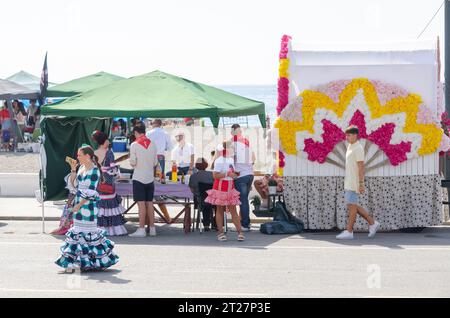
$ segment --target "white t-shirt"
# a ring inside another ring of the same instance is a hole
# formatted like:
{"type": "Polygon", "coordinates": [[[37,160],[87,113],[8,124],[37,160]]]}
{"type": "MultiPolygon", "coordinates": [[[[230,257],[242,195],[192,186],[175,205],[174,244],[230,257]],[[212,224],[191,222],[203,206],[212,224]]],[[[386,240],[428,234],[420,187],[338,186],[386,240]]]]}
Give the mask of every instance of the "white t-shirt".
{"type": "MultiPolygon", "coordinates": [[[[214,161],[214,171],[220,173],[226,174],[229,170],[231,165],[232,168],[235,169],[234,160],[233,158],[229,158],[221,156],[214,161]]],[[[234,180],[230,177],[226,177],[222,180],[234,180]]]]}
{"type": "Polygon", "coordinates": [[[232,143],[232,147],[234,148],[236,161],[235,163],[236,171],[240,173],[238,177],[241,177],[249,175],[253,175],[253,152],[249,145],[247,145],[241,141],[237,141],[232,143]]]}
{"type": "Polygon", "coordinates": [[[157,150],[157,154],[160,155],[164,155],[166,151],[170,151],[172,147],[172,146],[169,134],[165,132],[163,128],[159,127],[153,129],[146,133],[147,138],[148,138],[153,142],[156,144],[157,150]]]}
{"type": "Polygon", "coordinates": [[[346,190],[350,190],[359,193],[359,183],[358,162],[364,161],[364,150],[361,144],[357,141],[356,143],[348,145],[346,155],[345,173],[344,188],[346,190]]]}
{"type": "Polygon", "coordinates": [[[194,156],[195,150],[193,145],[189,143],[185,143],[184,147],[182,149],[179,144],[172,150],[171,156],[171,160],[176,162],[179,168],[180,167],[190,167],[191,157],[193,154],[194,156]]]}

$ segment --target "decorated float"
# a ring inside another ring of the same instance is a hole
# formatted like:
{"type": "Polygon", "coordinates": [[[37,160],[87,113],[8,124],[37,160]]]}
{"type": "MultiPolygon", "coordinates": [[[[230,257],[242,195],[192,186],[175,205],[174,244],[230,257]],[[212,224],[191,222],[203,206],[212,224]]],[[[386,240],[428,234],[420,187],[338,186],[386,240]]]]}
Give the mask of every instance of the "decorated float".
{"type": "MultiPolygon", "coordinates": [[[[280,53],[277,118],[275,126],[278,130],[279,142],[279,171],[283,176],[285,187],[285,200],[288,208],[304,221],[307,229],[319,229],[346,228],[347,210],[344,200],[344,184],[346,144],[344,131],[350,125],[356,125],[360,131],[360,139],[365,151],[365,178],[366,192],[361,197],[361,203],[382,225],[382,230],[425,227],[441,224],[443,220],[442,197],[439,168],[439,153],[449,151],[450,141],[441,126],[441,117],[444,111],[442,86],[439,81],[439,50],[437,41],[375,45],[364,45],[363,49],[348,46],[328,48],[317,45],[296,44],[289,36],[283,36],[280,53]]],[[[367,226],[359,217],[355,229],[366,230],[367,226]]]]}

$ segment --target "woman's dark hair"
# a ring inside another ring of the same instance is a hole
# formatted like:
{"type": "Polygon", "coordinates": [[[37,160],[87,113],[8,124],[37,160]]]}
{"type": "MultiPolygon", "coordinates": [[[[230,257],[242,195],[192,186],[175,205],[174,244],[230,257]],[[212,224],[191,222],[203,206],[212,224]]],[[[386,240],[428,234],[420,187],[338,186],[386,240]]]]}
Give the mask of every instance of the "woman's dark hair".
{"type": "Polygon", "coordinates": [[[136,139],[136,138],[132,133],[129,137],[129,144],[131,145],[136,139]]]}
{"type": "Polygon", "coordinates": [[[20,113],[21,111],[22,115],[27,116],[27,113],[24,107],[24,104],[21,102],[18,103],[19,111],[20,113]]]}
{"type": "Polygon", "coordinates": [[[94,141],[98,143],[100,146],[104,144],[108,138],[106,134],[104,132],[97,130],[93,132],[92,137],[94,141]]]}
{"type": "Polygon", "coordinates": [[[145,134],[146,130],[146,128],[145,124],[141,121],[137,121],[134,126],[133,129],[133,133],[136,132],[138,132],[140,134],[145,134]]]}
{"type": "Polygon", "coordinates": [[[357,126],[350,126],[345,130],[345,134],[359,135],[359,130],[357,126]]]}
{"type": "Polygon", "coordinates": [[[208,166],[208,161],[207,163],[206,159],[202,158],[198,158],[196,162],[195,167],[199,170],[206,170],[208,166]]]}
{"type": "Polygon", "coordinates": [[[93,162],[97,167],[99,169],[100,175],[102,174],[101,170],[101,166],[98,161],[98,157],[95,155],[94,150],[91,146],[87,145],[84,145],[78,149],[84,153],[82,154],[88,155],[90,155],[89,156],[93,162]]]}

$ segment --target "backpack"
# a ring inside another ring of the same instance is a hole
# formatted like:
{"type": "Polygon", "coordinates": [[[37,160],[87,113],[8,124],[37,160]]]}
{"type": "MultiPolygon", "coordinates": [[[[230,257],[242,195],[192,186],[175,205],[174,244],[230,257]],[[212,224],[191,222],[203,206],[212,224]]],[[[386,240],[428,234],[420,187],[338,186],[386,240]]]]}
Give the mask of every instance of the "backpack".
{"type": "Polygon", "coordinates": [[[287,210],[285,204],[279,201],[275,204],[274,211],[274,217],[272,222],[263,223],[260,227],[260,232],[264,234],[297,234],[302,232],[304,228],[304,225],[302,221],[287,210]]]}

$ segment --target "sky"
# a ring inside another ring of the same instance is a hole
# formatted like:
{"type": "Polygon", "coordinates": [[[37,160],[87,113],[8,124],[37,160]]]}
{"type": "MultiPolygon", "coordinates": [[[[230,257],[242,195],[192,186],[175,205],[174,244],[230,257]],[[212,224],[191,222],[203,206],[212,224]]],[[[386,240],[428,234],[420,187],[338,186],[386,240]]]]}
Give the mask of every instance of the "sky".
{"type": "MultiPolygon", "coordinates": [[[[5,78],[20,70],[24,70],[40,76],[45,52],[48,51],[49,81],[59,83],[101,71],[105,71],[127,77],[143,74],[157,69],[203,83],[215,85],[275,85],[277,79],[278,57],[281,35],[286,34],[291,35],[295,41],[310,42],[344,41],[349,42],[392,41],[415,40],[442,2],[442,0],[267,0],[162,0],[158,1],[146,0],[41,0],[37,1],[11,0],[1,0],[0,7],[3,16],[0,31],[2,41],[0,78],[5,78]]],[[[444,39],[444,7],[420,39],[425,40],[440,36],[442,44],[444,39]]]]}

